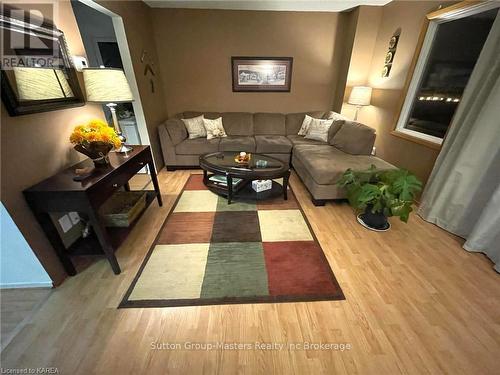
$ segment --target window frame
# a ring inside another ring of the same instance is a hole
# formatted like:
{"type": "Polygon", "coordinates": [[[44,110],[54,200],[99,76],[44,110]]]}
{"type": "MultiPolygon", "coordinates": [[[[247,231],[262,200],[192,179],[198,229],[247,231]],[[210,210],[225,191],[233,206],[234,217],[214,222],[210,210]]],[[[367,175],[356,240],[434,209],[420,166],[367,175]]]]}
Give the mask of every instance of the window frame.
{"type": "MultiPolygon", "coordinates": [[[[500,7],[500,4],[493,2],[471,1],[464,1],[453,5],[427,14],[422,27],[415,51],[407,76],[403,90],[403,94],[391,134],[429,147],[435,149],[439,150],[446,137],[442,138],[437,137],[412,130],[406,128],[412,107],[417,95],[417,91],[423,78],[423,74],[427,66],[430,53],[432,49],[437,30],[439,25],[448,22],[500,7]]],[[[450,126],[453,121],[453,117],[450,124],[450,126]]]]}

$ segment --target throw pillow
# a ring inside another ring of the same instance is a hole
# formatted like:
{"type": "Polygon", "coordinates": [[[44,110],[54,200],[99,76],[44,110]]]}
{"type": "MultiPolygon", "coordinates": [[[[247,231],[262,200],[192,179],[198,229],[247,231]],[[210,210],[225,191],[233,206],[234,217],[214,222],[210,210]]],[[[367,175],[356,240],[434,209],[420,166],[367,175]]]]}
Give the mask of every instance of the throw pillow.
{"type": "Polygon", "coordinates": [[[185,125],[189,135],[188,139],[193,139],[197,138],[206,137],[206,132],[203,121],[204,119],[204,115],[200,115],[200,116],[188,119],[182,119],[182,120],[185,125]]]}
{"type": "Polygon", "coordinates": [[[203,124],[205,128],[207,136],[207,139],[219,138],[223,137],[227,137],[227,135],[223,126],[222,120],[222,116],[218,118],[213,120],[207,119],[203,119],[203,124]]]}
{"type": "Polygon", "coordinates": [[[314,118],[308,115],[305,115],[302,125],[298,133],[299,136],[304,136],[306,135],[309,128],[310,124],[313,119],[314,118]]]}
{"type": "Polygon", "coordinates": [[[307,135],[306,133],[305,138],[308,139],[320,141],[327,143],[328,141],[328,136],[329,130],[334,120],[312,119],[308,129],[307,135]]]}
{"type": "Polygon", "coordinates": [[[339,149],[347,153],[355,155],[370,155],[373,147],[376,135],[374,129],[363,124],[345,119],[344,123],[340,129],[330,141],[330,145],[334,146],[339,149]]]}

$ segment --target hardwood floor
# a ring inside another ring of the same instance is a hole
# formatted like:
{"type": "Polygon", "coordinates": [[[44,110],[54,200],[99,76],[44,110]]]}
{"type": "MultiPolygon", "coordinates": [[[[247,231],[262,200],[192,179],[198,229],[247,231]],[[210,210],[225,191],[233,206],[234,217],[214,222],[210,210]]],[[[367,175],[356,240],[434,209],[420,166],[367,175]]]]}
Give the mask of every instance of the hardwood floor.
{"type": "Polygon", "coordinates": [[[0,289],[0,319],[1,323],[0,342],[0,349],[6,347],[11,340],[28,321],[34,313],[38,310],[41,305],[48,297],[52,290],[51,288],[17,288],[13,289],[0,289]]]}
{"type": "Polygon", "coordinates": [[[100,260],[75,277],[70,278],[54,291],[33,318],[2,352],[2,368],[58,367],[59,374],[158,374],[237,373],[366,374],[498,374],[500,350],[500,278],[484,255],[467,253],[461,246],[461,240],[413,215],[408,225],[392,219],[392,229],[384,233],[369,232],[356,223],[352,210],[346,203],[329,203],[324,207],[314,207],[306,191],[296,175],[292,175],[291,184],[321,244],[346,297],[346,301],[137,309],[116,309],[190,172],[178,171],[159,173],[165,207],[153,203],[117,254],[123,273],[115,277],[105,259],[100,260]],[[344,351],[324,350],[152,350],[152,343],[245,343],[264,342],[299,343],[303,342],[348,343],[353,348],[344,351]]]}

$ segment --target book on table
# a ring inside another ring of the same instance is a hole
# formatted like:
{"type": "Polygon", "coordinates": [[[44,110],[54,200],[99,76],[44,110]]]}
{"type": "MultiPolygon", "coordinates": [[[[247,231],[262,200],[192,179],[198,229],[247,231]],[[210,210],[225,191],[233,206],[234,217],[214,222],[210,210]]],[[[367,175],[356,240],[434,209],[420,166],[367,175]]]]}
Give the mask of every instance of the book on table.
{"type": "MultiPolygon", "coordinates": [[[[227,178],[226,176],[218,175],[214,175],[210,177],[209,176],[209,180],[215,184],[220,186],[227,187],[227,178]]],[[[242,181],[242,179],[238,178],[233,178],[232,180],[232,184],[233,188],[238,186],[242,181]]]]}

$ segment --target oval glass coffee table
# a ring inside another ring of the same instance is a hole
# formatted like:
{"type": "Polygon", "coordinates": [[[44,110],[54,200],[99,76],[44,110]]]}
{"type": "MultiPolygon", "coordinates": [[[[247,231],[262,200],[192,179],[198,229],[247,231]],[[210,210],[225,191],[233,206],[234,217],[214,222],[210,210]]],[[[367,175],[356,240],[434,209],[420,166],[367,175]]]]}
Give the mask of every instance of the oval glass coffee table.
{"type": "Polygon", "coordinates": [[[254,200],[258,200],[267,199],[282,194],[284,199],[287,200],[287,192],[290,169],[288,164],[272,157],[252,152],[249,162],[245,164],[241,164],[235,161],[239,152],[218,152],[201,155],[199,159],[199,163],[204,172],[204,183],[208,189],[217,194],[226,197],[230,205],[233,199],[254,200]],[[251,186],[251,182],[255,180],[271,180],[272,184],[271,189],[259,192],[254,191],[251,186]],[[283,185],[278,184],[274,179],[283,178],[283,185]]]}

